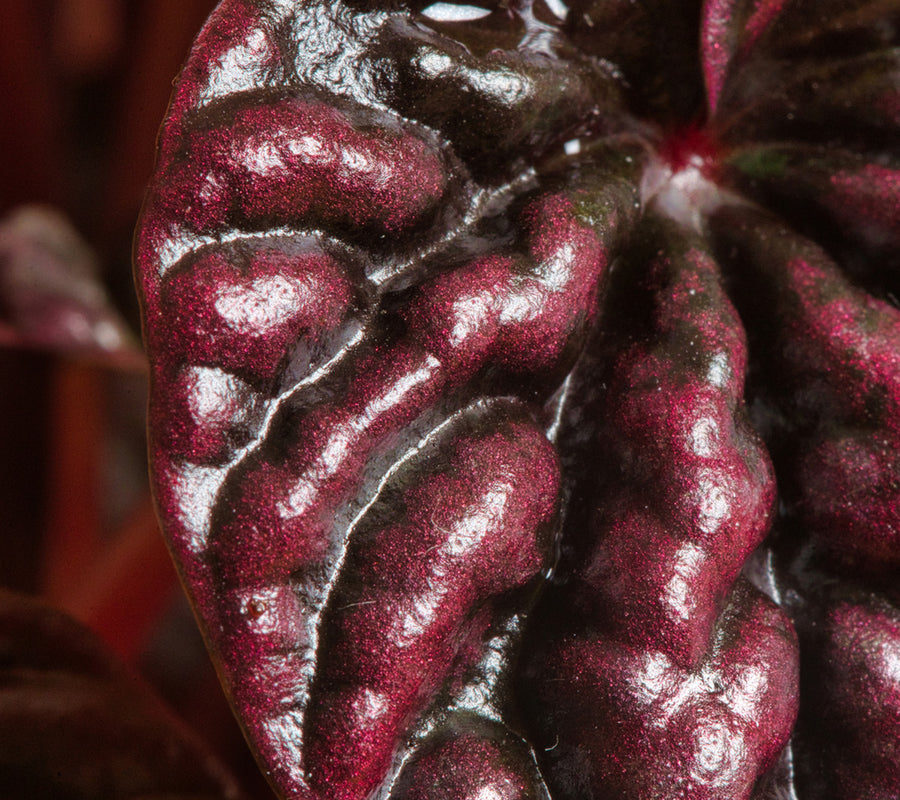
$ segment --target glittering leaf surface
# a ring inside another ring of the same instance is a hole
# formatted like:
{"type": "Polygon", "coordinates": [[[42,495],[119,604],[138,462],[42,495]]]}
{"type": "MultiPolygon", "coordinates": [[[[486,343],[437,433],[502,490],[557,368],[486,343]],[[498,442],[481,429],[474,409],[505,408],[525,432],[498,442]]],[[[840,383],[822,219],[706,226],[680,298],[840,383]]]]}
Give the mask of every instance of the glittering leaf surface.
{"type": "Polygon", "coordinates": [[[900,742],[900,686],[896,666],[900,653],[900,615],[896,606],[877,594],[857,590],[831,588],[815,595],[815,602],[798,615],[798,624],[805,660],[811,667],[803,671],[803,691],[808,700],[798,724],[796,740],[800,767],[799,782],[804,796],[889,797],[900,791],[896,767],[896,755],[900,742]],[[867,764],[867,773],[859,771],[859,764],[867,764]]]}
{"type": "MultiPolygon", "coordinates": [[[[897,11],[894,3],[713,0],[705,2],[522,2],[482,5],[225,0],[203,28],[176,87],[136,242],[136,267],[152,369],[150,424],[154,489],[165,532],[236,713],[275,791],[285,798],[499,798],[758,799],[772,793],[819,800],[805,777],[828,749],[810,734],[820,710],[803,696],[808,679],[862,715],[866,703],[896,703],[896,688],[873,666],[873,694],[854,688],[857,651],[881,652],[895,667],[897,548],[896,370],[900,349],[892,300],[897,262],[897,11]],[[842,645],[839,629],[799,648],[790,617],[805,626],[828,606],[819,588],[834,583],[876,595],[864,646],[842,645]]],[[[829,798],[875,798],[899,779],[887,756],[898,725],[885,711],[872,744],[835,768],[829,798]]],[[[840,740],[842,711],[822,723],[840,740]]]]}

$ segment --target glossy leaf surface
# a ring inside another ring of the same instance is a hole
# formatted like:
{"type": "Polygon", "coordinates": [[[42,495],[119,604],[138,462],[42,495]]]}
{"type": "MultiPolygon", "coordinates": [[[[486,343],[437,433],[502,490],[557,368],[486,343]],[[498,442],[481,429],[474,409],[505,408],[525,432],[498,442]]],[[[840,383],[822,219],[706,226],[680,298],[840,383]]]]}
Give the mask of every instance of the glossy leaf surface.
{"type": "MultiPolygon", "coordinates": [[[[791,766],[799,680],[822,650],[801,650],[783,606],[798,618],[823,581],[860,583],[885,594],[896,576],[895,543],[895,311],[887,301],[896,256],[896,11],[887,3],[749,2],[529,2],[481,5],[225,0],[201,32],[177,85],[136,243],[136,267],[152,364],[150,424],[155,493],[166,533],[237,715],[276,792],[291,798],[714,798],[724,800],[798,791],[791,766]],[[745,565],[761,545],[769,560],[766,574],[745,565]]],[[[875,758],[868,787],[891,785],[891,767],[875,758]]],[[[889,654],[893,629],[875,626],[889,654]]]]}

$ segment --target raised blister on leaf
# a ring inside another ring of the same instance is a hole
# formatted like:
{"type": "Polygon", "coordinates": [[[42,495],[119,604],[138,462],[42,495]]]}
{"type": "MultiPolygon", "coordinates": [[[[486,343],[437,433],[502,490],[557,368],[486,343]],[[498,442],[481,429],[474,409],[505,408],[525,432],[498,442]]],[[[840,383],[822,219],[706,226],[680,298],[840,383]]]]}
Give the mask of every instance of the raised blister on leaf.
{"type": "Polygon", "coordinates": [[[803,535],[815,541],[832,564],[848,572],[890,580],[900,565],[900,498],[897,485],[897,404],[900,397],[900,313],[890,304],[871,297],[850,283],[823,250],[765,214],[734,208],[721,210],[711,221],[720,248],[733,252],[734,276],[743,315],[752,322],[759,361],[759,391],[764,403],[776,409],[769,435],[789,516],[802,525],[803,535]]]}
{"type": "Polygon", "coordinates": [[[896,757],[900,744],[900,610],[886,598],[858,591],[834,591],[812,596],[815,601],[802,614],[799,629],[803,654],[809,667],[802,670],[803,700],[798,728],[797,749],[803,755],[802,790],[812,796],[826,796],[841,800],[860,797],[889,797],[900,792],[900,763],[896,757]]]}
{"type": "Polygon", "coordinates": [[[745,582],[738,582],[710,641],[709,649],[697,666],[685,670],[657,648],[629,645],[605,634],[588,619],[580,620],[567,613],[547,621],[553,634],[535,646],[527,673],[526,704],[531,713],[531,726],[554,798],[609,797],[674,797],[702,800],[750,797],[755,782],[774,762],[790,735],[798,704],[798,658],[796,637],[785,614],[745,582]]]}

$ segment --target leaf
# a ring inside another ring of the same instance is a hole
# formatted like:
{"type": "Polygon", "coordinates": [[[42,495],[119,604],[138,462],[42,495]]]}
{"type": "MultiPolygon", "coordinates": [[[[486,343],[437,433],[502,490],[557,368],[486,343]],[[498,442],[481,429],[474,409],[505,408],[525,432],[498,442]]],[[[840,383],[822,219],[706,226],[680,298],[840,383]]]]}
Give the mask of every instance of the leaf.
{"type": "Polygon", "coordinates": [[[26,597],[5,590],[0,593],[0,791],[9,800],[50,798],[83,799],[153,797],[189,800],[227,798],[236,800],[243,795],[225,769],[146,687],[109,654],[87,629],[65,616],[26,597]]]}
{"type": "Polygon", "coordinates": [[[551,621],[552,634],[536,647],[526,678],[528,703],[537,740],[544,744],[540,760],[553,790],[563,796],[622,796],[628,791],[647,798],[659,786],[680,782],[688,797],[749,797],[756,780],[775,762],[788,737],[797,713],[799,661],[795,635],[785,615],[770,601],[741,580],[730,595],[726,612],[721,616],[707,652],[697,670],[685,670],[657,649],[630,646],[595,629],[588,620],[579,624],[567,612],[551,621]]]}
{"type": "Polygon", "coordinates": [[[124,321],[112,306],[100,282],[94,256],[70,224],[55,211],[39,207],[25,207],[11,214],[0,225],[0,326],[0,337],[13,346],[39,347],[76,356],[96,358],[132,368],[141,368],[143,363],[137,344],[124,321]]]}
{"type": "MultiPolygon", "coordinates": [[[[577,76],[558,84],[561,66],[527,48],[472,59],[437,40],[388,16],[383,28],[357,31],[355,45],[378,67],[368,103],[324,103],[321,92],[340,94],[340,81],[282,96],[263,85],[176,111],[164,134],[161,179],[148,200],[137,246],[148,346],[152,354],[151,453],[164,527],[196,605],[235,709],[266,773],[282,795],[358,798],[389,789],[400,765],[443,726],[442,714],[469,695],[491,696],[499,674],[484,686],[476,676],[511,608],[520,620],[533,603],[540,576],[551,564],[559,500],[558,460],[545,434],[543,404],[572,362],[592,320],[614,247],[635,216],[640,147],[589,142],[576,165],[558,151],[587,112],[588,87],[616,83],[592,61],[577,60],[577,76]],[[507,202],[490,181],[516,179],[523,145],[538,156],[555,146],[537,186],[525,187],[500,219],[492,207],[507,202]],[[471,128],[462,99],[477,91],[484,124],[502,135],[489,166],[467,151],[463,132],[471,128]],[[384,97],[461,141],[452,152],[420,123],[401,123],[375,106],[384,97]],[[385,41],[398,35],[419,53],[420,73],[405,76],[389,66],[403,54],[385,41]],[[481,74],[531,87],[511,106],[488,87],[481,74]],[[425,57],[444,64],[458,80],[424,70],[425,57]]],[[[237,3],[219,13],[247,16],[242,40],[269,41],[252,12],[237,3]]],[[[467,710],[483,718],[506,717],[482,701],[467,710]]],[[[186,74],[210,79],[208,71],[190,66],[186,74]]],[[[203,90],[186,88],[178,96],[200,98],[203,90]]]]}
{"type": "Polygon", "coordinates": [[[822,664],[820,669],[802,671],[804,697],[798,729],[797,748],[806,758],[800,780],[803,792],[822,794],[836,792],[889,796],[900,789],[900,769],[895,755],[900,744],[900,683],[895,667],[900,655],[900,612],[888,596],[844,588],[806,596],[815,602],[804,609],[799,627],[804,654],[811,663],[822,664]],[[866,775],[861,775],[858,769],[860,762],[867,765],[866,775]]]}
{"type": "MultiPolygon", "coordinates": [[[[797,647],[786,615],[743,583],[741,572],[777,517],[826,564],[824,545],[795,512],[821,477],[843,471],[840,496],[857,500],[896,483],[897,464],[886,455],[883,477],[863,470],[847,448],[779,468],[777,479],[795,499],[776,508],[776,476],[752,418],[776,448],[779,424],[801,440],[810,402],[828,425],[845,423],[844,399],[874,408],[860,451],[895,429],[879,409],[891,336],[871,335],[860,348],[838,346],[831,372],[852,387],[835,398],[795,359],[781,384],[806,387],[785,408],[768,402],[780,372],[753,348],[763,335],[732,305],[746,251],[769,248],[779,271],[793,274],[782,257],[797,240],[788,228],[752,227],[749,244],[718,239],[717,215],[734,206],[737,230],[757,217],[752,200],[772,205],[792,222],[820,202],[813,226],[827,250],[860,251],[848,267],[874,282],[869,257],[896,254],[891,191],[895,14],[880,1],[818,6],[805,2],[623,2],[440,4],[225,0],[200,35],[175,92],[136,242],[136,267],[151,361],[151,465],[163,527],[237,715],[276,793],[301,800],[391,800],[468,790],[557,799],[595,794],[705,798],[793,790],[788,743],[796,708],[797,647]],[[641,694],[660,673],[683,716],[652,715],[641,694]]],[[[789,326],[791,289],[782,285],[767,302],[789,326]]],[[[841,509],[826,504],[810,517],[821,530],[839,526],[841,509]]],[[[851,306],[875,307],[846,282],[835,290],[851,306]]],[[[873,320],[851,309],[848,342],[873,320]]],[[[771,547],[792,557],[778,530],[771,547]]],[[[787,347],[805,353],[794,332],[787,347]]]]}
{"type": "Polygon", "coordinates": [[[844,574],[864,576],[869,583],[890,582],[900,564],[900,519],[896,476],[899,433],[897,421],[900,398],[900,312],[889,303],[875,299],[851,283],[822,249],[760,212],[732,208],[720,210],[711,220],[719,251],[730,251],[741,311],[757,333],[755,345],[765,362],[766,384],[760,393],[762,401],[775,407],[784,423],[768,432],[788,518],[797,520],[817,551],[816,559],[828,560],[831,569],[844,574]]]}

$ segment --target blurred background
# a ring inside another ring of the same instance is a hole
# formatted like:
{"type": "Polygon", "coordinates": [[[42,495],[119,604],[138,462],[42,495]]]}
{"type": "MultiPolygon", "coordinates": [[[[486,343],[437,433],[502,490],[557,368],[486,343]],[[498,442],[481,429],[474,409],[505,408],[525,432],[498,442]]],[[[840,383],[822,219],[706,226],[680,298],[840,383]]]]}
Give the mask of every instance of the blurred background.
{"type": "Polygon", "coordinates": [[[210,742],[255,797],[268,795],[227,708],[159,534],[147,485],[144,427],[146,372],[139,344],[139,316],[131,278],[131,235],[153,165],[155,140],[173,82],[191,42],[215,3],[211,0],[1,0],[0,11],[0,219],[0,508],[4,510],[0,535],[0,585],[39,596],[87,624],[125,661],[145,675],[178,713],[210,742]]]}

